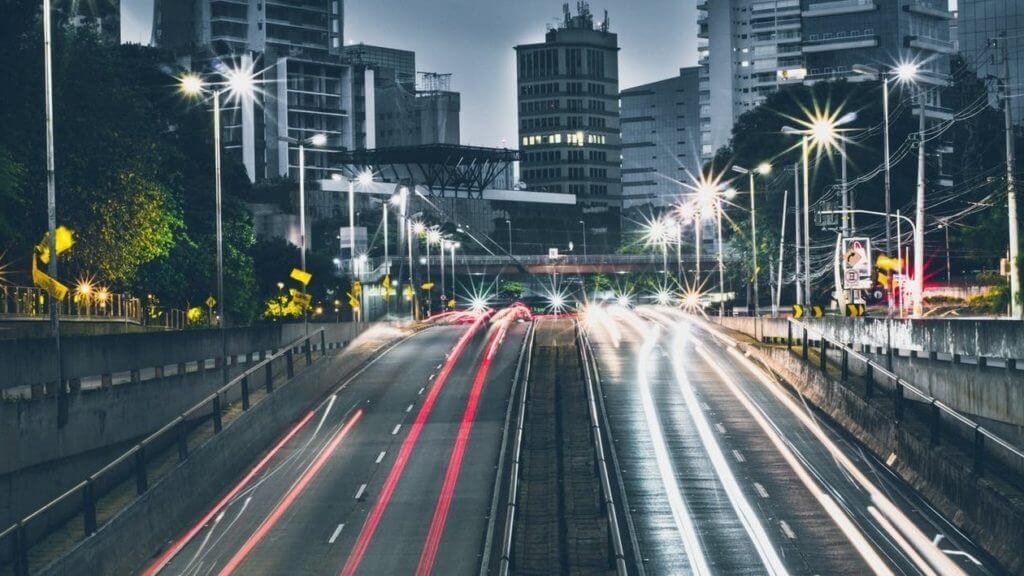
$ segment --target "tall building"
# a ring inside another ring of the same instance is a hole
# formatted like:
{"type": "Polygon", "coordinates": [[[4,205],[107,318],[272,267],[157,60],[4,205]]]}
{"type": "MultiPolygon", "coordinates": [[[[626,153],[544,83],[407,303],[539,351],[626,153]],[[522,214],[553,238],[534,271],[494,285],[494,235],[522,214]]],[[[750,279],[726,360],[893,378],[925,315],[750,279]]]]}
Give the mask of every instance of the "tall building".
{"type": "MultiPolygon", "coordinates": [[[[155,0],[152,44],[173,51],[183,66],[196,71],[210,71],[224,65],[251,66],[262,73],[255,99],[227,103],[223,110],[223,137],[226,150],[239,154],[252,181],[278,177],[292,177],[298,166],[298,146],[281,139],[303,140],[319,133],[326,134],[334,147],[351,148],[365,145],[366,118],[352,115],[356,101],[365,91],[357,85],[350,66],[342,60],[343,18],[343,0],[291,0],[287,2],[260,0],[155,0]]],[[[314,181],[329,177],[332,151],[306,147],[307,180],[314,181]]]]}
{"type": "Polygon", "coordinates": [[[699,67],[682,68],[677,76],[621,91],[622,159],[622,179],[624,209],[648,204],[663,206],[672,203],[681,190],[680,182],[689,183],[691,176],[700,173],[700,138],[699,67]]]}
{"type": "MultiPolygon", "coordinates": [[[[699,63],[701,67],[701,156],[708,161],[719,148],[728,144],[734,123],[739,116],[761,104],[767,96],[783,85],[801,82],[805,73],[801,45],[801,0],[701,0],[698,4],[699,63]]],[[[850,0],[855,3],[863,0],[850,0]]]]}
{"type": "MultiPolygon", "coordinates": [[[[1020,92],[1018,88],[1024,81],[1024,4],[1017,0],[959,0],[959,48],[968,64],[972,66],[982,79],[990,75],[1002,78],[1006,75],[1002,59],[1002,47],[989,48],[989,42],[1005,32],[1009,48],[1010,75],[1009,83],[1014,92],[1020,92]]],[[[1014,122],[1018,124],[1024,122],[1024,99],[1015,97],[1012,101],[1014,122]]]]}
{"type": "Polygon", "coordinates": [[[571,14],[568,3],[563,6],[563,21],[547,32],[544,42],[516,46],[519,131],[521,149],[520,178],[532,190],[575,195],[582,210],[581,218],[586,224],[588,241],[596,246],[617,244],[621,198],[618,49],[618,36],[610,31],[607,16],[597,24],[586,1],[578,1],[576,15],[571,14]]]}

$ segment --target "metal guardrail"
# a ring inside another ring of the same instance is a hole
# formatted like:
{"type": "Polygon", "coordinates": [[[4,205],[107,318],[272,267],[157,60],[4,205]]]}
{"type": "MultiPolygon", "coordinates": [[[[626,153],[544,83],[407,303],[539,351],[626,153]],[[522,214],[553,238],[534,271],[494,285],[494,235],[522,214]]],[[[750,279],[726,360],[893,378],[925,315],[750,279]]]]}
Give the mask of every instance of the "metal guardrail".
{"type": "Polygon", "coordinates": [[[972,445],[973,472],[979,476],[985,476],[990,443],[1001,451],[1005,462],[1019,474],[1024,474],[1024,451],[941,401],[931,396],[891,371],[845,344],[827,336],[823,329],[816,329],[804,322],[789,318],[787,330],[787,346],[791,349],[794,342],[794,325],[803,331],[800,339],[801,355],[805,361],[809,361],[810,335],[815,332],[819,338],[819,369],[827,374],[828,366],[828,351],[830,347],[841,352],[840,366],[842,381],[847,381],[850,375],[850,358],[860,360],[866,367],[866,383],[865,396],[870,399],[876,392],[876,374],[891,384],[894,403],[894,418],[899,423],[907,417],[906,402],[908,393],[925,405],[932,447],[941,444],[944,420],[967,429],[972,445]]]}
{"type": "MultiPolygon", "coordinates": [[[[508,489],[507,506],[501,544],[501,552],[499,564],[499,576],[507,576],[511,571],[513,559],[513,534],[518,498],[518,481],[527,404],[527,397],[535,337],[536,324],[531,324],[529,337],[525,340],[514,378],[519,384],[518,399],[515,403],[516,411],[515,435],[512,444],[512,462],[507,483],[508,489]]],[[[489,561],[488,554],[485,554],[482,564],[481,574],[485,574],[489,561]]],[[[504,467],[499,463],[499,475],[504,467]]]]}
{"type": "Polygon", "coordinates": [[[606,514],[609,527],[610,553],[618,576],[627,576],[626,553],[620,529],[611,479],[605,454],[605,446],[602,438],[601,421],[598,414],[597,397],[591,367],[590,349],[582,328],[578,322],[574,322],[577,342],[580,355],[581,367],[585,380],[588,404],[588,411],[591,423],[591,438],[594,446],[596,462],[602,490],[601,504],[606,514]]]}
{"type": "MultiPolygon", "coordinates": [[[[143,323],[142,305],[139,299],[126,294],[118,294],[97,291],[84,295],[71,291],[58,303],[58,312],[61,320],[86,321],[121,321],[137,324],[143,323]]],[[[49,297],[45,291],[35,287],[9,286],[0,286],[0,319],[25,320],[44,320],[49,318],[49,297]]]]}
{"type": "Polygon", "coordinates": [[[90,535],[147,491],[154,482],[188,459],[190,450],[200,446],[272,393],[276,387],[288,383],[296,374],[296,354],[304,358],[303,369],[313,363],[312,339],[319,338],[321,356],[326,356],[325,333],[323,328],[296,340],[239,375],[87,478],[23,519],[0,533],[0,574],[10,563],[14,576],[26,576],[43,566],[29,566],[35,560],[30,553],[34,547],[47,544],[47,539],[54,536],[56,552],[37,554],[43,564],[53,560],[90,535]],[[81,532],[74,529],[73,524],[80,516],[81,532]]]}

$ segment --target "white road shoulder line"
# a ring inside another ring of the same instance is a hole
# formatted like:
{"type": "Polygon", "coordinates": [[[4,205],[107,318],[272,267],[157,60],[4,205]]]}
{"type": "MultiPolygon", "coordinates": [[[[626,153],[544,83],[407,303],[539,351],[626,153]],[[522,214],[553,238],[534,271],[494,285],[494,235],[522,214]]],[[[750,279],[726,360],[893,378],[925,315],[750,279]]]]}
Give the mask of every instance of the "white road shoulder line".
{"type": "Polygon", "coordinates": [[[329,544],[333,544],[336,540],[340,534],[345,525],[343,522],[336,527],[328,541],[329,544]]]}

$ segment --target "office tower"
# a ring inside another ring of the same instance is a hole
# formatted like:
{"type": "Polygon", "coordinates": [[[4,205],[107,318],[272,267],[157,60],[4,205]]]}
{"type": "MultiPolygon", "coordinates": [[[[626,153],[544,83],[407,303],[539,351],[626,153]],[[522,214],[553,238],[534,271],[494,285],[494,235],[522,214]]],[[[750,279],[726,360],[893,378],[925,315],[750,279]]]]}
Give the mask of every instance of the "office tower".
{"type": "Polygon", "coordinates": [[[692,183],[691,177],[700,173],[700,108],[698,96],[700,67],[682,68],[678,75],[667,79],[623,90],[621,94],[622,156],[622,178],[624,208],[646,205],[665,206],[673,203],[683,189],[682,183],[692,183]]]}
{"type": "MultiPolygon", "coordinates": [[[[298,165],[297,144],[284,142],[282,138],[302,140],[321,133],[327,135],[332,147],[351,148],[366,144],[357,135],[365,130],[366,119],[353,117],[354,100],[363,88],[355,85],[351,67],[342,60],[343,0],[294,0],[287,2],[260,0],[156,0],[154,8],[153,44],[172,51],[183,65],[198,72],[211,71],[224,66],[249,66],[261,73],[255,99],[227,102],[223,111],[223,137],[225,149],[239,154],[252,181],[278,177],[293,177],[298,165]]],[[[331,151],[306,147],[307,179],[312,182],[329,176],[331,151]]]]}
{"type": "Polygon", "coordinates": [[[781,86],[801,82],[805,73],[801,44],[801,0],[701,0],[698,5],[700,83],[701,97],[701,157],[709,161],[718,149],[728,144],[735,121],[743,113],[756,107],[781,86]]]}
{"type": "Polygon", "coordinates": [[[579,1],[576,14],[571,13],[568,4],[563,5],[563,19],[557,26],[549,29],[543,42],[516,46],[517,60],[517,89],[521,154],[520,178],[532,190],[576,195],[592,244],[617,244],[621,199],[618,48],[618,36],[610,31],[607,14],[602,22],[596,24],[587,2],[579,1]]]}

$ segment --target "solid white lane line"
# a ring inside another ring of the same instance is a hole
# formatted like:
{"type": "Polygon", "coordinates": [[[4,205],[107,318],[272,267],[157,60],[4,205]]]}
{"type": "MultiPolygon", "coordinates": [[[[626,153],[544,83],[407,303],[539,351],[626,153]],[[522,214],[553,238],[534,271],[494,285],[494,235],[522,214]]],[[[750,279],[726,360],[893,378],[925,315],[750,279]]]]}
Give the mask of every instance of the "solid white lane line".
{"type": "Polygon", "coordinates": [[[355,496],[355,500],[360,500],[366,490],[367,484],[363,483],[365,484],[361,484],[355,496]]]}
{"type": "Polygon", "coordinates": [[[392,432],[392,435],[397,435],[402,425],[401,424],[397,424],[394,428],[392,432]]]}
{"type": "Polygon", "coordinates": [[[406,414],[407,413],[411,412],[414,406],[414,404],[409,404],[406,410],[406,414]]]}
{"type": "Polygon", "coordinates": [[[336,527],[328,541],[329,544],[333,544],[336,540],[340,534],[345,525],[343,522],[336,527]]]}
{"type": "Polygon", "coordinates": [[[758,493],[760,497],[765,499],[769,498],[769,494],[763,485],[755,481],[754,485],[755,489],[758,493]]]}
{"type": "Polygon", "coordinates": [[[380,464],[381,462],[384,458],[386,454],[386,451],[381,451],[375,461],[375,464],[380,464]]]}
{"type": "Polygon", "coordinates": [[[721,423],[716,423],[715,426],[719,433],[722,434],[726,434],[726,430],[725,426],[721,423]]]}
{"type": "Polygon", "coordinates": [[[741,463],[745,462],[746,460],[742,453],[738,450],[733,449],[732,452],[733,455],[736,460],[741,463]]]}
{"type": "Polygon", "coordinates": [[[796,540],[796,535],[792,529],[786,521],[780,519],[780,527],[783,532],[786,536],[788,538],[792,540],[796,540]]]}

